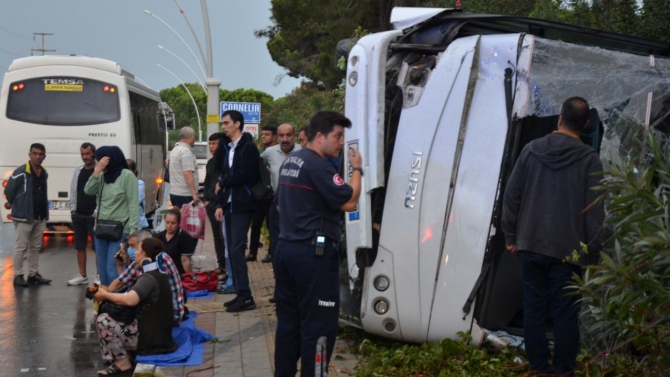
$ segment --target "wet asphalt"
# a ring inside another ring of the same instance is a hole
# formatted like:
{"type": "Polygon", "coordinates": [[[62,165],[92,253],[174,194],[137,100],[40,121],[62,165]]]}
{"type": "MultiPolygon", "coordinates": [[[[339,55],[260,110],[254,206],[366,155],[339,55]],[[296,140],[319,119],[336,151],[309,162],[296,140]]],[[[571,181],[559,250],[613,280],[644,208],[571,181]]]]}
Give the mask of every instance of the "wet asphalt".
{"type": "MultiPolygon", "coordinates": [[[[0,227],[0,376],[96,376],[102,365],[93,316],[92,302],[84,298],[86,285],[74,286],[67,286],[66,282],[78,272],[76,253],[71,237],[55,235],[44,238],[44,247],[39,258],[39,270],[42,276],[53,281],[51,285],[23,287],[13,287],[13,269],[14,225],[10,223],[3,223],[0,227]]],[[[92,285],[95,276],[95,256],[89,245],[87,262],[89,281],[92,285]]],[[[27,263],[23,270],[27,274],[27,263]]]]}

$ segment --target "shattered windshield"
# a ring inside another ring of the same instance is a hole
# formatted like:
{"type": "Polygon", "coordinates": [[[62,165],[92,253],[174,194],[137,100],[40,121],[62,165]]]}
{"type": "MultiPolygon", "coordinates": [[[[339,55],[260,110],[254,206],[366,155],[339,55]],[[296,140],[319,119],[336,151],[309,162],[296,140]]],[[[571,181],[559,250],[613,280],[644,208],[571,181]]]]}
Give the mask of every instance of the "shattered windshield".
{"type": "MultiPolygon", "coordinates": [[[[647,115],[651,131],[664,139],[670,131],[670,60],[665,58],[636,55],[594,47],[569,44],[564,42],[536,38],[530,70],[529,85],[532,91],[530,101],[530,109],[535,116],[547,116],[559,114],[562,101],[572,96],[581,96],[588,100],[592,108],[597,108],[604,130],[601,151],[601,158],[606,168],[612,161],[620,156],[635,159],[639,154],[639,141],[645,140],[647,115]]],[[[518,79],[525,79],[520,74],[518,79]]]]}

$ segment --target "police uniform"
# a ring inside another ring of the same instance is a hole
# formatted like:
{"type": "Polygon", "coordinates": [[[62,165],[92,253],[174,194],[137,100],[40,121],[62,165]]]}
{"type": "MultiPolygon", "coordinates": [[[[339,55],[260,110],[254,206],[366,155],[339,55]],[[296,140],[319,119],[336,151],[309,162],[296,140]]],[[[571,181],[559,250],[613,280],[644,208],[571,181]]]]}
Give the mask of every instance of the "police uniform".
{"type": "Polygon", "coordinates": [[[274,263],[276,282],[276,308],[278,320],[275,355],[275,376],[296,376],[297,358],[301,357],[301,376],[325,375],[338,331],[339,301],[339,265],[337,247],[342,232],[340,207],[351,199],[354,191],[337,173],[332,163],[312,150],[305,148],[291,154],[284,162],[279,172],[279,181],[275,202],[279,206],[280,232],[274,263]],[[318,232],[326,238],[323,256],[315,256],[315,238],[318,232]]]}

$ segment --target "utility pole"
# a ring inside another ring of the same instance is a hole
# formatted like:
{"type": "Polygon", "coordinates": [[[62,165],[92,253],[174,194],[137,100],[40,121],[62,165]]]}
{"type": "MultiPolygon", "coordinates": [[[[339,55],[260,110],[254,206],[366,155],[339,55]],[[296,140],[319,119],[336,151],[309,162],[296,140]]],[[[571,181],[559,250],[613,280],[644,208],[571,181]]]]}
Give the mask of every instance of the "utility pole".
{"type": "MultiPolygon", "coordinates": [[[[205,32],[207,56],[207,64],[206,62],[207,76],[205,82],[208,88],[207,111],[206,121],[207,123],[207,136],[220,131],[220,128],[219,89],[221,82],[218,78],[213,78],[213,61],[210,26],[206,0],[200,0],[205,32]]],[[[208,151],[208,157],[210,157],[208,151]]]]}
{"type": "Polygon", "coordinates": [[[45,54],[45,52],[55,52],[58,50],[54,49],[46,49],[45,46],[45,36],[51,36],[55,34],[51,33],[45,33],[35,32],[34,34],[33,32],[34,38],[36,35],[40,35],[42,40],[42,48],[40,49],[34,49],[36,48],[31,49],[32,52],[39,51],[41,51],[43,57],[45,54]]]}

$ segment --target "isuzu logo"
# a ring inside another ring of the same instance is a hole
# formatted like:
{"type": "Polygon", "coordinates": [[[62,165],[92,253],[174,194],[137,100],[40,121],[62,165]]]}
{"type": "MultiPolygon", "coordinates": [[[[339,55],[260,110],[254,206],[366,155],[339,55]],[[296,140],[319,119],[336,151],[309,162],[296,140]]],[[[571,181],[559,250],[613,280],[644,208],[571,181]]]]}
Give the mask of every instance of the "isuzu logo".
{"type": "Polygon", "coordinates": [[[416,199],[416,194],[418,189],[419,177],[421,172],[422,162],[422,152],[415,151],[412,155],[411,160],[411,167],[408,179],[408,183],[406,191],[405,203],[405,207],[411,209],[415,207],[414,203],[416,199]]]}

